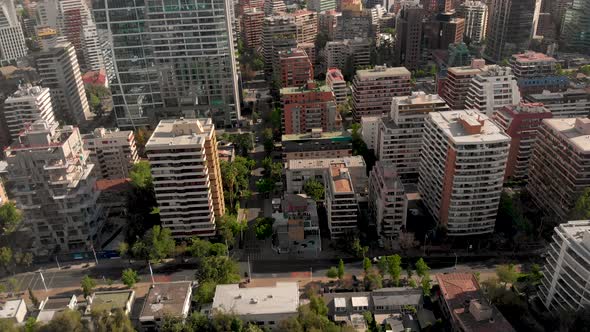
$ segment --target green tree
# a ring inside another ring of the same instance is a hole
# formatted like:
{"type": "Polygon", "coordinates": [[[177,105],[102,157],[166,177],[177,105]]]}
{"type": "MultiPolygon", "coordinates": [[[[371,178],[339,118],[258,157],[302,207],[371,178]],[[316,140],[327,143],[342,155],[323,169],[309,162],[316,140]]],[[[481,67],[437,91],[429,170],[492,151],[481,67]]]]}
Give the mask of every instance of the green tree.
{"type": "Polygon", "coordinates": [[[399,281],[402,270],[401,265],[401,258],[400,256],[396,254],[397,255],[392,255],[387,257],[388,265],[388,271],[390,275],[392,280],[396,286],[399,286],[399,281]]]}
{"type": "Polygon", "coordinates": [[[86,275],[81,281],[81,287],[85,298],[91,295],[93,291],[97,284],[95,280],[90,277],[91,276],[86,275]]]}
{"type": "Polygon", "coordinates": [[[214,297],[217,284],[213,281],[205,281],[201,283],[200,283],[193,297],[195,301],[196,301],[200,304],[205,304],[210,303],[212,302],[214,297]]]}
{"type": "Polygon", "coordinates": [[[570,213],[570,220],[583,220],[590,219],[590,188],[586,188],[584,191],[576,201],[576,202],[570,213]]]}
{"type": "Polygon", "coordinates": [[[384,275],[388,272],[388,265],[387,256],[381,256],[378,261],[378,268],[381,274],[384,275]]]}
{"type": "Polygon", "coordinates": [[[35,295],[30,287],[28,289],[29,300],[30,299],[35,309],[39,308],[39,305],[40,303],[38,299],[35,295]]]}
{"type": "Polygon", "coordinates": [[[312,199],[317,202],[322,201],[324,200],[325,192],[325,188],[323,184],[322,183],[315,179],[309,179],[304,183],[303,190],[306,195],[312,199]]]}
{"type": "Polygon", "coordinates": [[[368,251],[368,247],[366,246],[362,246],[359,239],[357,238],[356,237],[353,241],[352,248],[353,252],[355,253],[356,257],[360,258],[363,257],[363,259],[368,251]]]}
{"type": "Polygon", "coordinates": [[[136,283],[140,280],[138,274],[134,269],[129,268],[124,270],[123,270],[121,279],[123,283],[124,284],[129,288],[133,288],[136,283]]]}
{"type": "Polygon", "coordinates": [[[429,273],[426,273],[422,278],[421,282],[421,286],[423,291],[424,296],[428,296],[427,297],[431,295],[431,284],[430,286],[431,281],[429,273]]]}
{"type": "Polygon", "coordinates": [[[134,164],[130,172],[130,176],[131,182],[135,187],[142,189],[149,189],[153,188],[151,169],[150,165],[148,161],[139,161],[138,163],[134,164]]]}
{"type": "Polygon", "coordinates": [[[198,267],[197,278],[200,282],[207,281],[212,281],[221,284],[225,284],[236,283],[240,281],[239,270],[237,263],[229,257],[223,256],[209,256],[202,259],[198,267]]]}
{"type": "Polygon", "coordinates": [[[224,190],[224,195],[229,208],[229,213],[237,213],[236,204],[241,198],[245,198],[249,185],[249,177],[250,179],[252,169],[254,168],[256,163],[251,159],[240,156],[237,156],[232,162],[220,161],[220,167],[222,178],[222,182],[224,190]]]}
{"type": "Polygon", "coordinates": [[[309,299],[309,306],[311,311],[321,316],[327,316],[328,311],[328,307],[327,306],[322,298],[314,294],[312,294],[309,299]]]}
{"type": "Polygon", "coordinates": [[[337,278],[338,276],[338,268],[333,266],[327,270],[326,275],[329,278],[337,278]]]}
{"type": "Polygon", "coordinates": [[[370,290],[378,289],[383,287],[383,278],[381,274],[373,270],[365,276],[364,283],[365,281],[365,287],[367,291],[372,291],[370,290]]]}
{"type": "Polygon", "coordinates": [[[338,279],[342,280],[344,278],[345,268],[344,263],[342,259],[339,260],[338,269],[338,273],[337,275],[338,279]]]}
{"type": "Polygon", "coordinates": [[[39,327],[39,332],[82,332],[86,330],[82,324],[81,315],[79,311],[69,310],[71,309],[67,309],[58,314],[48,323],[39,327]]]}
{"type": "Polygon", "coordinates": [[[120,242],[117,248],[117,252],[119,253],[120,257],[126,257],[130,252],[129,244],[126,242],[120,242]]]}
{"type": "Polygon", "coordinates": [[[269,193],[274,191],[275,187],[275,182],[268,178],[262,178],[257,181],[256,184],[257,191],[261,193],[269,193]]]}
{"type": "Polygon", "coordinates": [[[255,220],[255,232],[257,239],[261,240],[264,239],[268,238],[273,235],[273,231],[272,226],[274,222],[274,219],[270,218],[264,218],[260,217],[255,220]]]}
{"type": "Polygon", "coordinates": [[[122,332],[131,332],[135,331],[128,315],[121,308],[117,308],[111,311],[109,307],[94,306],[91,311],[91,321],[95,332],[109,332],[113,331],[122,332]]]}
{"type": "MultiPolygon", "coordinates": [[[[34,332],[39,330],[40,329],[40,325],[37,322],[36,318],[34,317],[28,317],[25,322],[24,327],[24,332],[34,332]]],[[[0,330],[2,330],[1,327],[0,330]]]]}
{"type": "Polygon", "coordinates": [[[171,230],[167,228],[163,228],[159,226],[155,226],[145,234],[145,243],[148,250],[149,255],[149,259],[155,261],[161,261],[161,260],[171,256],[174,252],[175,248],[175,242],[171,235],[171,230]]]}
{"type": "Polygon", "coordinates": [[[533,285],[538,285],[543,277],[543,273],[540,266],[537,264],[532,264],[530,274],[529,272],[529,277],[533,285]]]}
{"type": "Polygon", "coordinates": [[[366,256],[363,260],[363,268],[365,273],[368,273],[372,266],[371,260],[367,257],[366,256]]]}
{"type": "Polygon", "coordinates": [[[271,128],[265,128],[262,133],[262,140],[265,152],[268,154],[270,154],[274,148],[274,136],[273,132],[271,128]]]}
{"type": "Polygon", "coordinates": [[[10,271],[10,266],[13,260],[13,253],[11,248],[9,247],[0,247],[0,264],[6,271],[8,274],[10,271]]]}
{"type": "Polygon", "coordinates": [[[496,268],[496,273],[500,281],[504,283],[505,286],[510,283],[511,284],[515,283],[517,279],[519,274],[516,270],[514,265],[512,264],[508,264],[510,265],[501,265],[496,268]]]}
{"type": "Polygon", "coordinates": [[[413,279],[409,279],[408,286],[414,288],[418,287],[417,286],[417,284],[415,280],[413,279]]]}
{"type": "Polygon", "coordinates": [[[415,266],[417,275],[421,277],[423,277],[427,274],[430,269],[423,259],[424,258],[420,258],[416,263],[415,266]]]}
{"type": "Polygon", "coordinates": [[[276,108],[271,112],[270,117],[270,123],[272,127],[276,131],[280,133],[281,132],[282,122],[282,111],[280,108],[276,108]]]}
{"type": "Polygon", "coordinates": [[[211,244],[209,241],[203,240],[197,237],[193,237],[192,239],[191,237],[191,243],[188,248],[188,250],[192,257],[199,258],[201,259],[206,257],[209,255],[211,244]]]}
{"type": "Polygon", "coordinates": [[[21,210],[17,209],[15,203],[10,201],[0,205],[0,228],[3,234],[8,234],[14,232],[18,227],[23,220],[23,216],[21,210]]]}
{"type": "Polygon", "coordinates": [[[7,332],[18,332],[19,330],[16,325],[15,321],[11,319],[1,319],[0,322],[0,331],[7,332]]]}

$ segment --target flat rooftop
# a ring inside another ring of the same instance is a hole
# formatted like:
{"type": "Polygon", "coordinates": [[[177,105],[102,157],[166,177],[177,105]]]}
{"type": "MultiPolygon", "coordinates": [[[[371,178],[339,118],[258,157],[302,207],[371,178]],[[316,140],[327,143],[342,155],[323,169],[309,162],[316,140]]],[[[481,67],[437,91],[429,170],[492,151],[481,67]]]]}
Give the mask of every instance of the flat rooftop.
{"type": "Polygon", "coordinates": [[[485,65],[480,68],[475,68],[471,66],[450,67],[447,71],[454,74],[459,75],[470,75],[474,76],[485,72],[489,69],[490,65],[485,65]]]}
{"type": "Polygon", "coordinates": [[[429,113],[429,117],[438,125],[449,138],[457,144],[483,143],[504,142],[510,142],[510,137],[505,134],[501,128],[500,128],[484,114],[476,110],[460,110],[454,111],[435,112],[429,113]],[[466,126],[481,127],[476,133],[469,133],[466,126]]]}
{"type": "Polygon", "coordinates": [[[274,287],[262,287],[240,288],[238,284],[221,285],[217,285],[212,307],[212,309],[217,309],[226,312],[231,312],[240,315],[272,314],[289,313],[296,313],[299,305],[299,295],[298,284],[295,282],[277,282],[274,287]]]}
{"type": "Polygon", "coordinates": [[[440,103],[445,103],[447,102],[437,94],[427,94],[422,91],[417,92],[412,92],[411,96],[406,96],[392,97],[397,101],[398,105],[420,105],[440,103]]]}
{"type": "Polygon", "coordinates": [[[330,164],[330,172],[334,187],[334,191],[338,193],[346,193],[353,192],[352,188],[352,183],[346,164],[340,163],[330,164]]]}
{"type": "Polygon", "coordinates": [[[16,313],[17,313],[20,306],[25,306],[25,304],[24,300],[20,299],[16,299],[14,300],[9,300],[4,302],[0,302],[0,319],[8,318],[12,318],[15,317],[16,313]]]}
{"type": "Polygon", "coordinates": [[[331,90],[329,86],[325,85],[318,85],[316,88],[308,89],[307,86],[297,87],[291,87],[281,88],[280,90],[280,94],[283,95],[292,94],[296,94],[308,92],[331,92],[331,90]]]}
{"type": "Polygon", "coordinates": [[[191,282],[172,282],[168,283],[159,283],[152,285],[148,293],[141,312],[140,319],[148,319],[152,320],[156,318],[162,318],[167,315],[177,317],[181,316],[185,314],[184,309],[189,309],[191,300],[190,295],[192,286],[191,282]]]}
{"type": "Polygon", "coordinates": [[[554,130],[559,132],[564,137],[574,146],[579,150],[583,152],[590,152],[590,119],[572,118],[553,118],[549,119],[544,119],[543,123],[554,130]]]}
{"type": "Polygon", "coordinates": [[[346,131],[335,131],[333,132],[322,132],[319,137],[312,137],[312,133],[290,134],[286,135],[282,135],[282,142],[287,141],[310,140],[334,139],[351,140],[351,134],[346,131]]]}
{"type": "Polygon", "coordinates": [[[352,156],[350,157],[335,158],[323,159],[297,159],[289,160],[287,164],[288,169],[292,170],[303,169],[324,169],[329,168],[331,164],[338,163],[344,163],[348,168],[353,167],[366,167],[365,161],[362,156],[352,156]]]}
{"type": "Polygon", "coordinates": [[[49,297],[44,305],[42,310],[62,310],[66,309],[72,300],[72,297],[49,297]]]}
{"type": "Polygon", "coordinates": [[[160,146],[196,145],[204,145],[207,138],[211,136],[214,126],[210,118],[204,119],[190,119],[168,120],[161,120],[146,145],[146,148],[160,146]]]}
{"type": "Polygon", "coordinates": [[[356,76],[361,80],[373,78],[389,77],[398,76],[406,76],[410,77],[411,75],[410,71],[404,67],[390,67],[376,66],[372,69],[356,70],[356,76]]]}
{"type": "Polygon", "coordinates": [[[117,308],[125,310],[127,302],[134,296],[134,292],[131,290],[126,290],[122,291],[115,291],[99,292],[95,292],[92,297],[92,307],[98,306],[112,311],[117,308]]]}
{"type": "Polygon", "coordinates": [[[556,59],[543,53],[528,51],[528,52],[517,54],[512,55],[512,59],[513,59],[519,62],[537,62],[541,61],[554,62],[558,61],[556,59]]]}

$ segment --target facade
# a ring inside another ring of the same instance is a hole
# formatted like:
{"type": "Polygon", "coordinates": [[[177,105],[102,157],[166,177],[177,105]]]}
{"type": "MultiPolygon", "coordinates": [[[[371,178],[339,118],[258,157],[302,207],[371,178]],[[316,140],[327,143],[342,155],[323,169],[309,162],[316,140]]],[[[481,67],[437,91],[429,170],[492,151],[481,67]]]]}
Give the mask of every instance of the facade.
{"type": "Polygon", "coordinates": [[[565,5],[563,8],[565,14],[561,23],[561,32],[559,36],[560,50],[566,51],[581,52],[585,54],[590,54],[590,40],[587,38],[590,33],[590,19],[587,14],[590,12],[590,1],[586,0],[573,0],[569,3],[564,1],[565,5]]]}
{"type": "Polygon", "coordinates": [[[352,179],[345,163],[332,163],[329,167],[326,179],[325,204],[328,221],[328,226],[331,238],[337,238],[344,235],[348,232],[356,230],[357,226],[359,210],[357,194],[354,190],[352,179]]]}
{"type": "Polygon", "coordinates": [[[9,300],[3,301],[0,305],[0,319],[9,321],[15,324],[15,325],[19,324],[24,323],[27,312],[27,308],[24,299],[15,299],[13,300],[9,300]]]}
{"type": "Polygon", "coordinates": [[[52,106],[50,91],[49,89],[25,84],[20,86],[19,89],[4,101],[4,119],[7,130],[8,129],[11,140],[13,141],[17,139],[21,131],[25,129],[26,125],[34,122],[40,119],[44,120],[50,124],[55,122],[55,118],[52,106]]]}
{"type": "Polygon", "coordinates": [[[341,125],[341,119],[336,109],[336,105],[332,91],[325,85],[318,87],[314,81],[309,81],[306,85],[299,87],[282,88],[280,92],[283,109],[283,133],[287,135],[292,134],[301,134],[309,132],[315,128],[320,128],[324,131],[332,131],[339,130],[341,125]]]}
{"type": "Polygon", "coordinates": [[[225,214],[225,209],[217,149],[217,145],[214,126],[211,119],[182,119],[178,120],[161,120],[145,147],[151,167],[154,185],[162,226],[170,229],[174,238],[188,238],[192,236],[206,237],[215,235],[216,225],[216,220],[225,214]]]}
{"type": "Polygon", "coordinates": [[[519,103],[521,99],[520,92],[518,88],[517,82],[509,67],[492,66],[485,72],[477,75],[472,78],[471,83],[467,92],[465,107],[471,109],[476,109],[491,118],[493,112],[504,106],[511,105],[515,105],[519,103]]]}
{"type": "Polygon", "coordinates": [[[281,321],[297,315],[299,303],[299,291],[297,282],[277,282],[275,286],[267,287],[258,287],[240,288],[238,284],[217,285],[212,306],[212,312],[231,313],[236,315],[246,322],[252,322],[259,326],[273,330],[278,330],[278,325],[281,321]]]}
{"type": "Polygon", "coordinates": [[[484,56],[494,62],[500,62],[505,59],[507,59],[513,54],[519,53],[525,50],[529,49],[530,42],[536,31],[541,5],[541,0],[493,0],[491,5],[490,16],[486,38],[487,42],[484,56]]]}
{"type": "Polygon", "coordinates": [[[298,44],[307,43],[315,43],[318,32],[318,15],[315,11],[305,10],[298,10],[292,13],[296,27],[296,39],[298,44]]]}
{"type": "Polygon", "coordinates": [[[183,319],[187,318],[191,308],[192,282],[181,281],[179,282],[156,283],[151,286],[145,300],[141,313],[139,317],[139,321],[143,331],[158,331],[160,326],[166,317],[173,317],[183,319]]]}
{"type": "Polygon", "coordinates": [[[348,94],[348,89],[347,84],[341,72],[338,68],[329,67],[326,76],[326,83],[333,93],[335,97],[336,105],[342,105],[346,103],[348,94]]]}
{"type": "Polygon", "coordinates": [[[88,103],[74,46],[68,42],[61,42],[46,50],[36,55],[36,66],[42,82],[42,86],[50,89],[54,106],[54,112],[58,120],[68,123],[73,123],[84,126],[93,116],[88,103]]]}
{"type": "Polygon", "coordinates": [[[240,21],[241,25],[241,32],[243,36],[243,39],[247,47],[255,50],[262,46],[262,37],[264,17],[264,13],[261,9],[248,7],[247,8],[242,16],[240,21]]]}
{"type": "Polygon", "coordinates": [[[84,61],[83,68],[87,71],[94,71],[105,70],[106,68],[103,51],[101,50],[102,46],[96,25],[89,17],[86,23],[82,28],[80,37],[81,41],[81,47],[84,61]]]}
{"type": "Polygon", "coordinates": [[[590,92],[584,89],[569,89],[562,92],[555,92],[543,91],[542,93],[525,95],[524,99],[528,102],[535,103],[542,103],[552,114],[554,118],[567,118],[586,117],[590,116],[590,92]]]}
{"type": "Polygon", "coordinates": [[[313,66],[310,59],[305,51],[297,48],[289,50],[279,51],[278,56],[279,56],[281,85],[283,87],[303,87],[309,80],[313,80],[314,76],[313,71],[313,66]]]}
{"type": "Polygon", "coordinates": [[[307,4],[308,9],[318,12],[318,13],[333,10],[337,9],[336,8],[336,1],[334,0],[312,0],[307,4]]]}
{"type": "Polygon", "coordinates": [[[96,165],[98,177],[101,179],[115,179],[128,178],[133,165],[139,161],[134,134],[133,131],[108,130],[104,128],[96,128],[93,132],[82,136],[85,149],[89,151],[90,160],[96,165]]]}
{"type": "Polygon", "coordinates": [[[265,16],[269,16],[281,14],[286,12],[286,6],[284,1],[282,0],[264,0],[264,6],[263,4],[264,12],[265,16]]]}
{"type": "Polygon", "coordinates": [[[426,44],[429,49],[442,49],[447,50],[450,44],[457,44],[463,41],[463,37],[465,28],[465,19],[457,17],[455,17],[455,12],[445,12],[437,14],[433,19],[424,25],[424,33],[426,40],[426,44]]]}
{"type": "Polygon", "coordinates": [[[360,121],[361,117],[368,116],[380,116],[389,113],[391,104],[391,98],[399,96],[405,96],[410,95],[410,84],[411,74],[407,68],[399,67],[389,68],[385,66],[375,66],[373,69],[357,70],[352,85],[352,110],[353,116],[356,121],[360,121]]]}
{"type": "Polygon", "coordinates": [[[402,8],[396,19],[396,57],[396,64],[412,70],[417,69],[421,61],[422,29],[424,15],[424,11],[421,5],[417,4],[408,4],[402,8]]]}
{"type": "Polygon", "coordinates": [[[325,66],[328,68],[341,68],[343,69],[352,67],[352,69],[370,65],[370,53],[371,43],[368,39],[357,38],[351,39],[329,41],[327,42],[324,50],[325,56],[325,66]]]}
{"type": "MultiPolygon", "coordinates": [[[[353,10],[343,10],[341,15],[336,16],[336,23],[335,36],[336,40],[353,39],[357,38],[366,39],[374,37],[374,32],[372,24],[372,17],[370,11],[360,10],[355,9],[353,10]]],[[[360,2],[358,4],[360,7],[360,2]]]]}
{"type": "Polygon", "coordinates": [[[44,324],[48,323],[58,314],[59,314],[66,310],[75,310],[77,305],[77,299],[75,295],[68,297],[67,296],[61,297],[48,297],[39,304],[39,312],[35,320],[44,324]]]}
{"type": "Polygon", "coordinates": [[[496,331],[515,332],[514,328],[511,326],[498,309],[488,302],[484,293],[481,289],[478,282],[473,274],[469,273],[447,273],[436,275],[436,281],[440,287],[439,304],[444,316],[452,325],[454,331],[474,332],[483,331],[496,331]]]}
{"type": "Polygon", "coordinates": [[[405,229],[407,213],[407,200],[405,194],[404,187],[396,171],[395,165],[389,162],[378,161],[371,171],[369,178],[369,197],[368,202],[371,221],[375,223],[378,235],[379,234],[388,248],[393,248],[395,243],[403,229],[405,229]]]}
{"type": "Polygon", "coordinates": [[[102,207],[97,204],[99,193],[95,188],[94,165],[88,162],[89,152],[84,149],[79,129],[71,126],[65,126],[59,130],[57,123],[48,123],[43,120],[39,120],[26,128],[11,146],[4,151],[8,165],[8,183],[19,208],[24,212],[24,227],[29,230],[33,240],[32,251],[39,255],[63,251],[68,252],[85,250],[91,245],[102,225],[102,207]]]}
{"type": "Polygon", "coordinates": [[[519,104],[506,106],[494,112],[493,119],[500,128],[511,138],[508,159],[506,167],[505,180],[511,179],[518,180],[522,180],[528,178],[529,164],[530,160],[537,135],[538,129],[543,119],[552,117],[552,113],[541,104],[523,103],[519,104]]]}
{"type": "Polygon", "coordinates": [[[447,69],[447,77],[443,84],[441,91],[439,93],[441,97],[445,100],[451,109],[456,110],[460,110],[465,109],[465,103],[470,85],[471,85],[472,78],[479,74],[486,72],[489,66],[485,65],[485,61],[482,59],[474,59],[469,66],[455,67],[451,67],[447,69]]]}
{"type": "Polygon", "coordinates": [[[500,199],[508,154],[510,138],[492,121],[484,113],[474,110],[431,112],[426,119],[421,154],[418,189],[425,205],[438,224],[446,226],[448,236],[463,236],[493,233],[500,199]]]}
{"type": "Polygon", "coordinates": [[[556,313],[561,312],[575,312],[584,308],[588,301],[582,296],[590,291],[590,286],[588,282],[590,274],[590,221],[586,220],[572,221],[556,226],[552,244],[549,247],[540,288],[539,295],[546,308],[556,313]]]}
{"type": "Polygon", "coordinates": [[[286,135],[282,136],[282,154],[284,163],[294,159],[315,159],[336,158],[352,156],[352,136],[346,131],[323,132],[321,129],[312,129],[310,133],[286,135]]]}
{"type": "Polygon", "coordinates": [[[286,14],[268,17],[265,17],[263,25],[262,42],[262,50],[265,66],[265,72],[268,74],[279,71],[278,55],[279,51],[290,50],[297,47],[297,42],[296,38],[297,34],[297,30],[293,16],[286,15],[286,14]]]}
{"type": "Polygon", "coordinates": [[[555,74],[556,70],[557,60],[542,53],[529,51],[524,53],[511,55],[510,66],[515,77],[516,77],[519,88],[522,94],[540,93],[544,91],[562,91],[566,89],[568,85],[568,77],[555,74]]]}
{"type": "Polygon", "coordinates": [[[0,65],[4,65],[6,63],[12,62],[27,55],[27,49],[23,32],[12,0],[2,0],[0,3],[0,65]]]}
{"type": "Polygon", "coordinates": [[[590,184],[590,175],[585,171],[590,165],[590,128],[590,120],[586,118],[561,118],[559,119],[545,119],[540,127],[530,163],[529,180],[527,188],[536,205],[543,210],[555,216],[557,221],[566,222],[570,212],[578,198],[590,184]]]}
{"type": "Polygon", "coordinates": [[[483,41],[486,36],[487,23],[488,19],[488,6],[482,1],[469,1],[462,2],[456,10],[457,16],[465,19],[465,23],[464,36],[473,42],[479,43],[483,41]]]}

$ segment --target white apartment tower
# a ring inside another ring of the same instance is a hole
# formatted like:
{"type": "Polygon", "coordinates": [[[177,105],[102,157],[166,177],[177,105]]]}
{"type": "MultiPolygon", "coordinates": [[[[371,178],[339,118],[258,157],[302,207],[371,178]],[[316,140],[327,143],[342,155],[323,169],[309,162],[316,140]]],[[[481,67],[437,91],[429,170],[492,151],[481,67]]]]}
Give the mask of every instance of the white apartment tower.
{"type": "Polygon", "coordinates": [[[466,109],[475,109],[485,114],[489,117],[493,116],[493,112],[498,110],[505,106],[512,105],[516,105],[522,100],[515,76],[514,76],[510,67],[490,66],[487,71],[473,77],[467,93],[466,104],[466,109]]]}
{"type": "Polygon", "coordinates": [[[476,110],[431,112],[426,119],[421,154],[418,189],[425,205],[438,224],[446,226],[448,236],[463,236],[493,233],[500,198],[508,155],[510,138],[487,116],[476,110]]]}
{"type": "Polygon", "coordinates": [[[344,235],[348,231],[352,231],[357,229],[358,213],[358,202],[349,170],[344,163],[334,163],[330,165],[326,179],[325,203],[328,219],[328,225],[330,232],[331,238],[337,238],[344,235]]]}
{"type": "Polygon", "coordinates": [[[146,152],[150,163],[156,197],[159,208],[162,225],[170,229],[174,238],[178,239],[196,236],[205,237],[214,236],[216,232],[216,219],[224,215],[225,209],[219,164],[217,156],[217,145],[214,126],[211,119],[182,119],[178,120],[161,120],[157,127],[146,145],[146,152]]]}
{"type": "Polygon", "coordinates": [[[465,19],[464,30],[464,36],[469,38],[473,42],[481,42],[485,40],[488,16],[488,7],[483,1],[466,1],[459,5],[456,11],[457,16],[465,19]]]}
{"type": "Polygon", "coordinates": [[[541,299],[546,307],[555,313],[564,312],[575,312],[590,304],[588,297],[590,293],[590,221],[585,220],[567,222],[555,227],[555,233],[553,237],[553,242],[549,247],[541,285],[539,293],[541,299]]]}
{"type": "Polygon", "coordinates": [[[24,130],[26,125],[41,119],[45,120],[49,124],[55,123],[55,119],[52,106],[51,97],[49,89],[37,86],[33,86],[26,84],[19,86],[18,90],[5,100],[4,112],[4,116],[10,136],[13,141],[17,139],[21,131],[24,130]]]}
{"type": "Polygon", "coordinates": [[[8,164],[8,184],[19,208],[24,212],[24,227],[29,230],[33,240],[32,250],[38,255],[50,255],[56,252],[88,250],[95,239],[103,221],[103,212],[101,206],[96,204],[99,193],[95,188],[94,165],[88,161],[89,152],[84,149],[79,131],[76,127],[66,126],[59,129],[56,122],[50,124],[43,120],[39,120],[26,128],[16,141],[4,151],[8,164]]]}
{"type": "Polygon", "coordinates": [[[135,163],[139,161],[134,134],[133,131],[108,130],[104,128],[96,128],[93,132],[82,136],[84,144],[84,148],[90,152],[90,158],[97,168],[98,177],[102,179],[120,179],[129,177],[129,173],[135,163]]]}
{"type": "Polygon", "coordinates": [[[27,56],[27,48],[25,42],[24,35],[19,20],[18,20],[13,0],[0,0],[0,65],[6,62],[13,62],[17,59],[27,56]]]}
{"type": "Polygon", "coordinates": [[[395,166],[389,162],[378,161],[371,171],[369,178],[369,213],[373,222],[375,222],[378,233],[383,240],[387,247],[392,248],[406,224],[407,210],[407,200],[403,185],[395,170],[395,166]]]}
{"type": "Polygon", "coordinates": [[[82,31],[81,41],[84,60],[85,69],[91,71],[98,71],[102,69],[106,69],[103,52],[101,48],[102,47],[100,38],[99,37],[96,25],[91,19],[88,19],[87,23],[83,26],[82,31]]]}

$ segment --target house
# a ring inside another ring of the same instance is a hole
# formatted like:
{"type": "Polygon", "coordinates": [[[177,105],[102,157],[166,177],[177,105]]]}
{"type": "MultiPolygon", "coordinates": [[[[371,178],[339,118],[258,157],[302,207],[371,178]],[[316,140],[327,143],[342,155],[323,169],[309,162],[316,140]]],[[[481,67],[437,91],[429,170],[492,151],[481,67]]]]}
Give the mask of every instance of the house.
{"type": "Polygon", "coordinates": [[[36,319],[38,322],[47,323],[53,319],[57,314],[62,312],[68,309],[71,310],[75,310],[77,305],[77,299],[75,295],[68,297],[67,296],[63,297],[49,297],[42,301],[39,305],[39,312],[36,319]]]}
{"type": "Polygon", "coordinates": [[[122,309],[125,314],[129,314],[131,310],[133,303],[135,299],[135,292],[132,290],[118,290],[116,291],[110,291],[94,292],[88,299],[88,303],[85,314],[88,315],[95,309],[100,310],[104,309],[109,311],[113,311],[117,309],[122,309]]]}
{"type": "Polygon", "coordinates": [[[24,299],[15,299],[11,300],[4,301],[4,300],[0,301],[0,320],[6,319],[11,320],[18,324],[24,322],[27,311],[26,305],[24,299]]]}
{"type": "Polygon", "coordinates": [[[180,281],[182,282],[157,283],[152,285],[146,297],[139,319],[143,331],[158,331],[161,324],[165,317],[172,317],[185,319],[189,313],[191,302],[192,286],[191,282],[180,281]]]}

